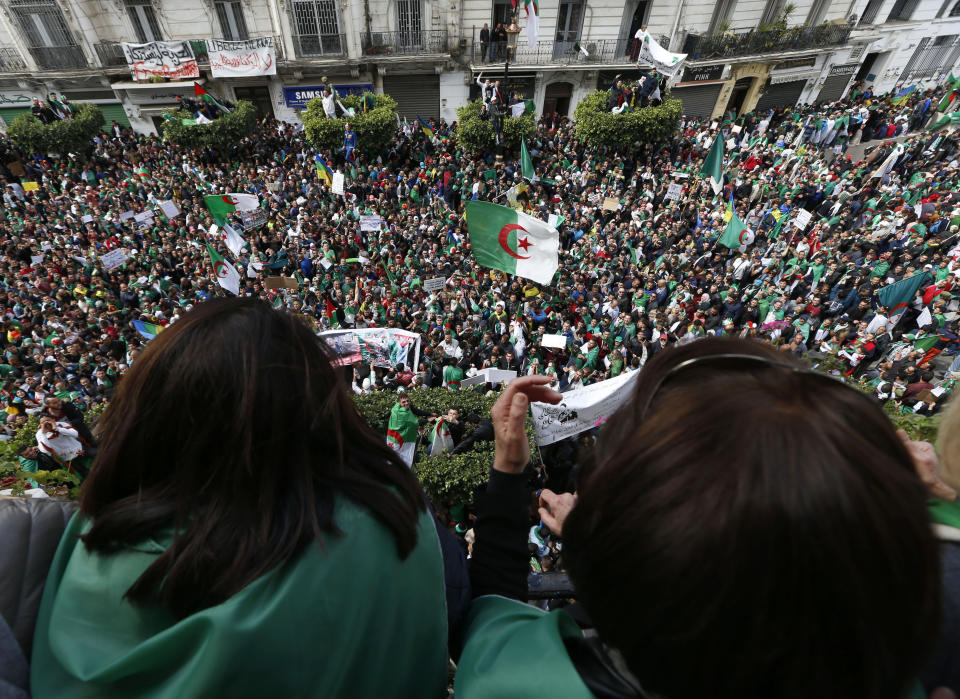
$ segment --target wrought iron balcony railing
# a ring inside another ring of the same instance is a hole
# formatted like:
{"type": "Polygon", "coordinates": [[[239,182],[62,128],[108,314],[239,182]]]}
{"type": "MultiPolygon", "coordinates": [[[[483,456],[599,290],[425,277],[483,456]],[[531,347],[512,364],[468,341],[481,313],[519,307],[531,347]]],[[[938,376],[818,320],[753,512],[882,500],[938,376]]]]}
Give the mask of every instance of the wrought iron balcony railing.
{"type": "Polygon", "coordinates": [[[361,48],[364,55],[375,56],[442,54],[449,53],[446,30],[428,30],[426,31],[402,31],[361,33],[361,48]]]}
{"type": "Polygon", "coordinates": [[[0,72],[21,72],[27,69],[26,63],[17,49],[13,47],[0,47],[0,72]]]}
{"type": "Polygon", "coordinates": [[[852,27],[844,24],[825,24],[811,27],[801,26],[785,29],[753,30],[721,33],[710,36],[706,35],[688,34],[682,52],[688,54],[688,60],[723,58],[814,49],[847,43],[852,27]]]}

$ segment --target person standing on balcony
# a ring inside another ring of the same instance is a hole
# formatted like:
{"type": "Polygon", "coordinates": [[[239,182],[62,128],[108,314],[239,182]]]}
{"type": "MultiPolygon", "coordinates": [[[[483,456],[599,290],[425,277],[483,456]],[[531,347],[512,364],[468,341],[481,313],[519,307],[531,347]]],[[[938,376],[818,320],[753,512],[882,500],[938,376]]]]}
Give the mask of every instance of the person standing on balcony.
{"type": "Polygon", "coordinates": [[[490,43],[490,31],[487,23],[484,23],[483,28],[481,29],[479,38],[481,50],[480,51],[480,56],[481,62],[486,62],[490,43]]]}
{"type": "Polygon", "coordinates": [[[496,53],[496,59],[498,60],[502,59],[506,52],[507,34],[503,23],[499,23],[495,32],[493,45],[494,49],[491,54],[496,53]]]}

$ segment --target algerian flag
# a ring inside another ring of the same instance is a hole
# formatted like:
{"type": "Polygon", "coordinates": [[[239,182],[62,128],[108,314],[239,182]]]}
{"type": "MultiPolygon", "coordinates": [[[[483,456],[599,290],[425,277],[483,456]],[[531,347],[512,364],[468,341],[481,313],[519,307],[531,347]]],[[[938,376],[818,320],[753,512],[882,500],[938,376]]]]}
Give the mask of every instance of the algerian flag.
{"type": "Polygon", "coordinates": [[[546,285],[551,282],[558,267],[559,235],[556,229],[533,217],[506,207],[482,201],[468,201],[466,207],[469,237],[475,258],[480,265],[496,269],[546,285]]]}
{"type": "Polygon", "coordinates": [[[881,179],[891,171],[897,159],[901,156],[904,151],[904,147],[902,144],[898,144],[888,156],[877,171],[870,178],[877,178],[881,179]]]}
{"type": "Polygon", "coordinates": [[[746,239],[749,230],[734,212],[722,235],[719,240],[719,243],[731,249],[736,249],[743,245],[747,244],[746,239]]]}
{"type": "Polygon", "coordinates": [[[534,170],[531,157],[524,138],[522,136],[521,143],[521,168],[523,177],[532,182],[538,180],[534,170]]]}
{"type": "Polygon", "coordinates": [[[436,456],[452,450],[454,446],[453,440],[448,426],[445,420],[441,418],[437,420],[429,435],[430,441],[430,447],[427,452],[431,456],[436,456]]]}
{"type": "Polygon", "coordinates": [[[391,410],[387,432],[387,444],[396,451],[408,466],[412,466],[419,429],[418,421],[411,409],[402,407],[398,402],[391,410]]]}
{"type": "MultiPolygon", "coordinates": [[[[224,224],[219,235],[234,256],[238,257],[247,243],[231,226],[224,224]]],[[[210,231],[210,235],[215,236],[217,232],[218,226],[212,225],[210,231]]]]}
{"type": "Polygon", "coordinates": [[[528,44],[530,48],[535,48],[538,40],[539,10],[539,0],[524,0],[524,5],[526,13],[527,23],[526,25],[527,31],[528,44]]]}
{"type": "Polygon", "coordinates": [[[209,195],[204,197],[205,203],[211,214],[215,220],[224,220],[228,214],[238,211],[254,210],[260,207],[259,199],[256,195],[237,193],[229,193],[222,195],[209,195]]]}
{"type": "Polygon", "coordinates": [[[236,268],[223,258],[208,244],[206,247],[212,263],[215,275],[220,286],[238,296],[240,287],[240,276],[236,268]]]}
{"type": "Polygon", "coordinates": [[[718,195],[722,188],[722,171],[724,152],[723,137],[719,134],[717,134],[701,169],[700,175],[708,178],[715,194],[718,195]]]}

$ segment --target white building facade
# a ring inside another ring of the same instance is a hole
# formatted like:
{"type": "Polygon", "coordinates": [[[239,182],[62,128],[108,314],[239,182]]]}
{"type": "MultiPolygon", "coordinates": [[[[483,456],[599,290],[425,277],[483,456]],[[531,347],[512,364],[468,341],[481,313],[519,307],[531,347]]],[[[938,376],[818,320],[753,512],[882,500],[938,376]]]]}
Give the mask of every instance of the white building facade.
{"type": "Polygon", "coordinates": [[[6,123],[30,107],[32,99],[55,91],[74,101],[99,103],[107,117],[146,133],[156,132],[163,112],[174,107],[176,95],[193,95],[193,80],[148,81],[132,79],[120,42],[189,41],[199,64],[202,85],[227,99],[250,99],[261,112],[291,122],[326,80],[343,92],[368,89],[393,95],[403,116],[455,120],[456,108],[477,95],[476,79],[481,75],[502,79],[507,89],[535,102],[538,112],[571,115],[578,101],[595,89],[608,87],[618,73],[628,78],[637,74],[634,36],[642,25],[670,50],[689,54],[688,63],[671,87],[689,115],[717,116],[732,108],[742,111],[837,99],[858,83],[883,93],[900,86],[937,84],[960,64],[960,0],[541,0],[537,42],[529,44],[523,0],[516,11],[509,0],[0,0],[0,118],[6,123]],[[273,36],[277,55],[276,74],[227,79],[212,78],[204,38],[236,40],[273,36]],[[485,23],[494,36],[497,25],[515,23],[500,46],[480,42],[485,23]]]}

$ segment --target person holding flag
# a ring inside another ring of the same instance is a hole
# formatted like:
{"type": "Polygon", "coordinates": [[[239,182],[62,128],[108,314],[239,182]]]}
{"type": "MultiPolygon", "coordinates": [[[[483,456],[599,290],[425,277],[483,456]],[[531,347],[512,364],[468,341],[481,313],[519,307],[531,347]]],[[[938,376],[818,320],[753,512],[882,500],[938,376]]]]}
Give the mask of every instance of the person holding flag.
{"type": "Polygon", "coordinates": [[[319,179],[329,187],[332,185],[333,177],[333,170],[323,157],[322,155],[316,153],[315,158],[316,169],[319,179]]]}
{"type": "Polygon", "coordinates": [[[435,414],[419,410],[413,406],[408,395],[404,389],[399,388],[397,401],[391,409],[387,431],[387,443],[400,457],[408,467],[412,467],[415,457],[416,445],[419,435],[419,417],[436,418],[435,414]]]}

